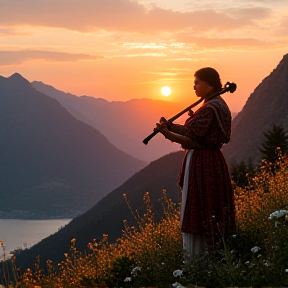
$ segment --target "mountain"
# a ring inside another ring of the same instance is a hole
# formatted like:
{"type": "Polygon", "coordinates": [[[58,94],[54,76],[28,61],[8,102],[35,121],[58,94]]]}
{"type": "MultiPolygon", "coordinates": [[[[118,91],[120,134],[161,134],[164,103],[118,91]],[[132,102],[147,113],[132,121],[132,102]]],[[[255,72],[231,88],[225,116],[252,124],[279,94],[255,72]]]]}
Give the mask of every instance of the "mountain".
{"type": "Polygon", "coordinates": [[[123,196],[125,193],[134,212],[137,208],[142,215],[145,210],[143,199],[144,193],[149,191],[154,210],[158,212],[158,220],[160,217],[162,208],[160,199],[163,197],[162,190],[166,189],[167,197],[178,203],[180,199],[179,189],[177,186],[177,179],[184,153],[181,151],[172,153],[152,162],[125,182],[125,183],[110,193],[100,201],[91,209],[84,214],[74,219],[67,225],[59,231],[43,240],[29,249],[22,252],[16,258],[17,267],[25,268],[32,267],[37,255],[40,254],[41,264],[44,268],[46,260],[51,259],[56,264],[63,259],[63,253],[68,252],[71,238],[76,238],[76,246],[78,250],[83,251],[87,248],[87,244],[95,238],[100,240],[103,234],[108,234],[108,240],[113,242],[122,235],[123,221],[125,218],[131,226],[136,224],[123,196]],[[53,249],[48,248],[53,246],[53,249]]]}
{"type": "Polygon", "coordinates": [[[223,152],[228,162],[231,163],[244,160],[246,162],[250,156],[256,164],[260,160],[262,155],[259,149],[263,139],[263,132],[271,129],[273,124],[280,125],[288,129],[288,54],[286,54],[278,65],[256,88],[247,101],[241,112],[240,111],[232,122],[232,133],[230,143],[223,147],[223,152]]]}
{"type": "Polygon", "coordinates": [[[33,88],[29,82],[17,73],[8,78],[0,77],[0,131],[1,135],[0,148],[0,184],[1,190],[0,217],[28,218],[53,217],[73,217],[89,209],[109,192],[120,185],[131,176],[145,166],[145,163],[121,151],[110,143],[105,136],[92,127],[75,118],[57,101],[33,88]]]}
{"type": "Polygon", "coordinates": [[[176,103],[166,101],[147,99],[135,99],[124,102],[120,101],[115,101],[109,102],[101,98],[97,98],[86,96],[79,97],[69,93],[65,93],[41,82],[35,81],[31,83],[34,88],[51,97],[58,100],[74,117],[92,126],[105,135],[110,142],[121,150],[148,163],[171,152],[179,150],[179,146],[167,141],[158,135],[146,146],[141,141],[152,132],[156,122],[163,116],[170,118],[185,108],[176,103]]]}

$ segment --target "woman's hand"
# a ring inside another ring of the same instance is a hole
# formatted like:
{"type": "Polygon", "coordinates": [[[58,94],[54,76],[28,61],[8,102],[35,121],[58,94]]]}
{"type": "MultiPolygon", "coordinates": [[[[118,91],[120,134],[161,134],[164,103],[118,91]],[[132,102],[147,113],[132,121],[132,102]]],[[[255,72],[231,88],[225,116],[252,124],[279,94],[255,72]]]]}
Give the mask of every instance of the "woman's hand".
{"type": "Polygon", "coordinates": [[[165,122],[161,122],[160,120],[160,123],[156,123],[156,128],[154,128],[154,132],[156,130],[161,132],[163,134],[164,131],[164,134],[167,129],[169,131],[167,127],[167,121],[165,122]]]}
{"type": "Polygon", "coordinates": [[[160,125],[162,123],[167,123],[167,121],[165,117],[161,117],[159,121],[160,125]]]}
{"type": "Polygon", "coordinates": [[[190,117],[194,116],[194,112],[190,109],[188,112],[188,116],[190,117]]]}

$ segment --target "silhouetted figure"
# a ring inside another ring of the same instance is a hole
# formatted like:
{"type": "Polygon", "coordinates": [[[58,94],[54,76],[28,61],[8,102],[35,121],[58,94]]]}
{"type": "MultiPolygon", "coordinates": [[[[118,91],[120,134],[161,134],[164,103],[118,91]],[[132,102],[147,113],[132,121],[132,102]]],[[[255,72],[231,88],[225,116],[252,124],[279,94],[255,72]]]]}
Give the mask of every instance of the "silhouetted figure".
{"type": "Polygon", "coordinates": [[[184,125],[176,124],[172,124],[167,128],[166,119],[162,117],[155,127],[168,139],[174,142],[180,143],[182,147],[186,151],[180,172],[178,183],[182,190],[181,228],[183,235],[183,247],[188,256],[204,253],[205,243],[210,244],[214,244],[215,238],[226,231],[230,231],[235,229],[235,212],[234,199],[230,176],[227,165],[221,150],[223,144],[229,142],[231,130],[231,113],[225,101],[219,96],[208,99],[208,97],[221,91],[222,87],[221,81],[218,73],[215,69],[207,67],[199,70],[195,72],[194,88],[196,95],[206,99],[201,107],[194,113],[191,111],[184,125]]]}

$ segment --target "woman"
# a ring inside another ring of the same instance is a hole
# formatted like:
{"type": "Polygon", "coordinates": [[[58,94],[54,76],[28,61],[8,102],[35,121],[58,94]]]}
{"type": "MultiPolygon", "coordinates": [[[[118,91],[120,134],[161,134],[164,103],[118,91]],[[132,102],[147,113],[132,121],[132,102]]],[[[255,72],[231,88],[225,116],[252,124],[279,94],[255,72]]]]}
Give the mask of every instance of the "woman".
{"type": "Polygon", "coordinates": [[[181,228],[183,235],[183,247],[187,254],[191,256],[204,252],[205,244],[205,240],[214,243],[215,235],[223,234],[225,230],[234,230],[235,226],[235,211],[233,194],[230,177],[227,165],[222,153],[220,150],[223,144],[229,142],[231,130],[231,113],[225,101],[219,96],[208,99],[211,95],[216,94],[222,90],[222,85],[218,72],[212,68],[208,67],[198,70],[194,75],[194,89],[197,96],[206,99],[201,107],[194,113],[191,111],[184,125],[172,124],[167,128],[166,119],[162,117],[155,127],[168,139],[174,142],[180,143],[182,147],[186,150],[179,176],[178,184],[182,189],[181,228]]]}

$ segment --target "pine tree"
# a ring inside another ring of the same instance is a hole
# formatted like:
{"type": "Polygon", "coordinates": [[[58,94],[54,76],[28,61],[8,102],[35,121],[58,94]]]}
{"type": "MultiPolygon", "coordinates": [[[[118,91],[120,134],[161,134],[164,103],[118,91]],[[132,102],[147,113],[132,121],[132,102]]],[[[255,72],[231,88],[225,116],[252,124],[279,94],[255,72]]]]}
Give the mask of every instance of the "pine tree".
{"type": "Polygon", "coordinates": [[[252,159],[249,156],[248,161],[248,163],[245,163],[245,161],[241,161],[240,163],[234,163],[232,164],[230,169],[231,177],[236,186],[244,188],[244,187],[248,186],[249,182],[248,179],[249,177],[253,177],[255,173],[255,168],[254,168],[252,159]]]}
{"type": "Polygon", "coordinates": [[[277,147],[280,147],[282,154],[286,154],[288,150],[288,136],[287,131],[284,131],[284,127],[280,126],[273,124],[273,125],[272,129],[268,131],[263,133],[264,137],[264,139],[261,145],[260,151],[262,152],[262,158],[267,160],[272,163],[274,163],[277,159],[278,155],[277,154],[277,147]]]}

